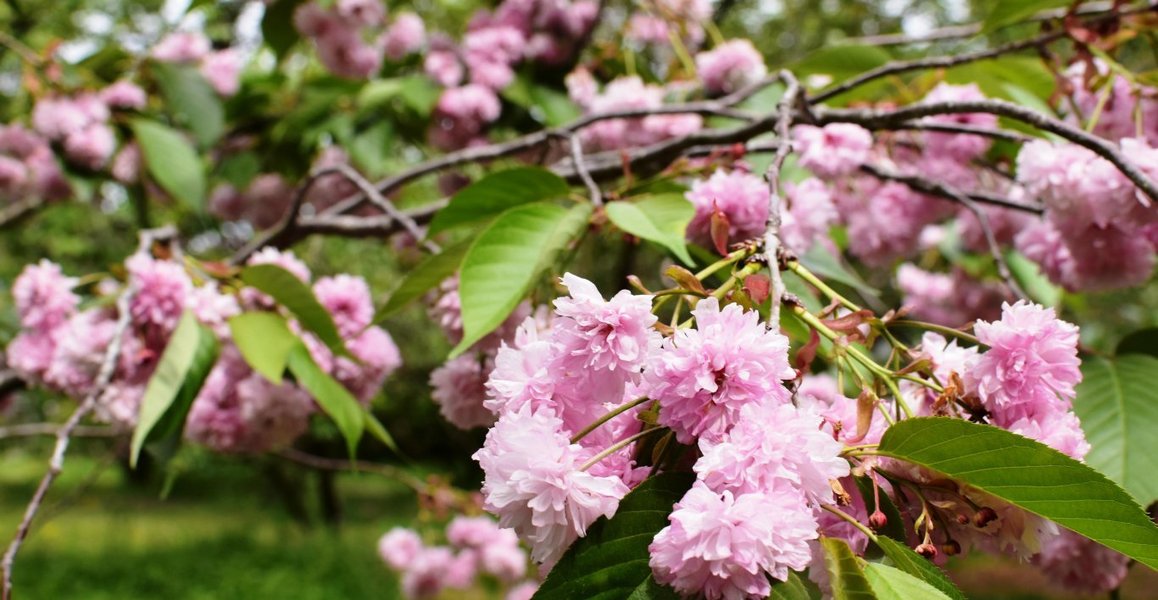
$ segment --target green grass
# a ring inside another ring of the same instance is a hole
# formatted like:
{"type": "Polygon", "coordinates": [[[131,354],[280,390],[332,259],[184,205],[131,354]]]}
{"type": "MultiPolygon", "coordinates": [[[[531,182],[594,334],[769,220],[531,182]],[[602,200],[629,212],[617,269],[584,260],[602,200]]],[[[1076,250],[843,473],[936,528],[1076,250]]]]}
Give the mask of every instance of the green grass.
{"type": "MultiPolygon", "coordinates": [[[[202,470],[178,480],[168,500],[158,498],[156,485],[144,490],[125,486],[119,468],[83,457],[70,457],[64,475],[47,501],[41,517],[16,562],[14,578],[18,599],[247,599],[353,599],[398,597],[397,580],[375,554],[375,541],[390,526],[412,522],[417,508],[412,494],[403,487],[372,476],[347,475],[338,479],[346,518],[340,528],[310,527],[294,522],[266,487],[260,469],[245,465],[214,465],[211,479],[202,470]]],[[[29,497],[42,463],[30,454],[9,453],[0,458],[0,525],[5,545],[29,497]]]]}

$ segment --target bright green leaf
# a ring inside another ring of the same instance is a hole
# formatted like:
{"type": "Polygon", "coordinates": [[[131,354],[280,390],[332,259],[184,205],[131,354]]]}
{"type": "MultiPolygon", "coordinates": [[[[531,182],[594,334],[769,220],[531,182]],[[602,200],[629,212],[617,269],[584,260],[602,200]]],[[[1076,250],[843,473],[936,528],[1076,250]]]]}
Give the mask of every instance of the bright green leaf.
{"type": "Polygon", "coordinates": [[[481,179],[456,193],[447,206],[436,214],[429,227],[430,235],[456,227],[485,221],[515,206],[560,198],[568,195],[569,187],[565,180],[547,170],[536,167],[521,167],[497,172],[481,179]]]}
{"type": "Polygon", "coordinates": [[[375,320],[376,322],[396,312],[438,285],[457,271],[474,240],[465,240],[455,245],[444,249],[440,253],[427,257],[407,273],[393,293],[375,320]]]}
{"type": "Polygon", "coordinates": [[[1074,407],[1092,448],[1085,459],[1086,464],[1118,483],[1142,505],[1146,506],[1158,499],[1158,424],[1158,386],[1154,386],[1154,377],[1158,370],[1158,358],[1141,353],[1112,358],[1086,357],[1082,364],[1083,380],[1078,387],[1074,407]]]}
{"type": "Polygon", "coordinates": [[[824,550],[825,562],[829,575],[833,600],[876,600],[872,589],[862,570],[861,562],[844,540],[835,538],[821,537],[820,542],[824,550]]]}
{"type": "Polygon", "coordinates": [[[365,426],[364,410],[355,397],[343,386],[315,363],[304,343],[299,343],[291,349],[288,357],[287,366],[299,385],[312,395],[316,402],[335,424],[347,443],[349,454],[353,456],[365,426]]]}
{"type": "Polygon", "coordinates": [[[668,517],[674,505],[690,487],[694,479],[692,475],[683,473],[666,473],[649,478],[623,498],[613,519],[601,518],[590,527],[585,537],[577,540],[555,566],[534,596],[534,600],[559,600],[601,598],[609,600],[629,597],[639,600],[650,600],[672,597],[669,590],[646,583],[651,577],[648,548],[655,534],[668,524],[668,517]]]}
{"type": "Polygon", "coordinates": [[[668,249],[687,265],[692,266],[694,262],[688,252],[685,240],[687,226],[695,213],[693,205],[680,194],[664,194],[645,197],[638,201],[619,201],[606,204],[606,212],[610,220],[619,228],[633,235],[658,244],[668,249]]]}
{"type": "Polygon", "coordinates": [[[1152,568],[1158,568],[1158,528],[1127,493],[1099,472],[1038,442],[996,427],[946,417],[924,417],[903,420],[887,429],[878,448],[879,453],[926,467],[1048,519],[1131,557],[1152,568]]]}
{"type": "Polygon", "coordinates": [[[904,571],[883,564],[869,563],[864,566],[863,572],[870,585],[875,596],[880,600],[910,600],[916,598],[924,600],[950,600],[948,596],[928,583],[904,571]]]}
{"type": "Polygon", "coordinates": [[[400,79],[401,86],[399,91],[399,95],[403,102],[423,119],[429,118],[442,93],[442,89],[427,77],[423,75],[411,75],[400,79]]]}
{"type": "Polygon", "coordinates": [[[964,595],[946,575],[941,569],[908,547],[904,542],[885,537],[878,537],[877,544],[895,567],[909,574],[922,580],[953,600],[967,600],[964,595]]]}
{"type": "Polygon", "coordinates": [[[135,468],[142,447],[163,419],[176,420],[183,425],[184,417],[216,358],[217,350],[216,337],[198,323],[192,313],[186,311],[178,322],[146,387],[139,410],[138,421],[131,440],[130,463],[135,468]],[[178,402],[183,398],[188,402],[178,402]]]}
{"type": "Polygon", "coordinates": [[[350,156],[358,169],[368,177],[376,178],[386,174],[388,161],[394,135],[394,128],[391,121],[382,119],[367,129],[357,134],[349,144],[350,156]]]}
{"type": "Polygon", "coordinates": [[[157,82],[165,99],[167,106],[180,124],[191,132],[200,147],[205,148],[211,146],[224,134],[226,127],[224,110],[219,97],[201,73],[193,66],[155,62],[152,67],[157,82]]]}
{"type": "Polygon", "coordinates": [[[364,408],[365,429],[370,432],[370,435],[381,442],[397,455],[401,456],[402,452],[393,438],[385,427],[373,414],[368,408],[364,408]]]}
{"type": "Polygon", "coordinates": [[[843,284],[854,289],[867,298],[876,297],[880,292],[869,285],[857,274],[848,267],[836,256],[822,245],[817,243],[803,255],[799,257],[800,263],[817,276],[843,284]]]}
{"type": "Polygon", "coordinates": [[[270,296],[294,315],[303,328],[313,333],[336,354],[349,355],[331,315],[320,303],[309,286],[295,275],[282,267],[272,264],[258,264],[245,267],[241,272],[240,277],[245,283],[270,296]]]}
{"type": "Polygon", "coordinates": [[[590,204],[578,204],[568,210],[552,204],[534,203],[515,207],[501,214],[472,244],[462,263],[459,290],[462,301],[463,338],[450,355],[455,357],[500,325],[530,290],[540,273],[554,261],[559,251],[568,245],[585,227],[591,214],[590,204]]]}
{"type": "Polygon", "coordinates": [[[279,314],[271,312],[247,312],[229,319],[229,325],[232,339],[246,362],[257,372],[276,385],[281,383],[291,349],[301,341],[290,329],[285,319],[279,314]]]}
{"type": "Polygon", "coordinates": [[[532,115],[546,125],[552,127],[562,126],[575,120],[581,115],[581,111],[568,95],[552,88],[541,85],[533,85],[528,91],[532,102],[531,109],[532,115]]]}
{"type": "Polygon", "coordinates": [[[799,574],[793,571],[789,571],[787,580],[780,582],[774,582],[770,595],[768,596],[769,600],[812,600],[820,597],[819,591],[812,582],[804,578],[799,574]]]}
{"type": "Polygon", "coordinates": [[[888,63],[892,56],[880,46],[836,45],[826,46],[806,56],[795,64],[794,71],[801,74],[822,74],[832,76],[835,82],[855,76],[888,63]]]}
{"type": "Polygon", "coordinates": [[[192,208],[201,208],[205,196],[206,182],[200,157],[182,134],[158,122],[140,118],[131,120],[131,128],[140,147],[148,171],[153,178],[165,191],[192,208]]]}

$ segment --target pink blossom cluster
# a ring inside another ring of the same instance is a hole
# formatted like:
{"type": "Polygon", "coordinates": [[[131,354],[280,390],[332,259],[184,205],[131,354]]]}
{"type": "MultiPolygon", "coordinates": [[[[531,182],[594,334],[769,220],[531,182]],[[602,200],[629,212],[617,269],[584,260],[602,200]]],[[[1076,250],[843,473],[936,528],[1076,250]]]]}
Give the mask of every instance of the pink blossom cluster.
{"type": "MultiPolygon", "coordinates": [[[[269,310],[268,298],[247,288],[240,294],[225,293],[214,280],[195,282],[182,262],[137,254],[126,261],[129,327],[122,333],[121,349],[109,384],[100,390],[95,386],[107,348],[117,333],[117,309],[103,302],[82,310],[75,279],[64,276],[59,266],[46,261],[27,267],[12,287],[23,330],[8,346],[9,364],[30,382],[79,398],[98,393],[96,414],[102,420],[125,428],[135,425],[141,397],[181,317],[187,311],[217,336],[221,351],[186,419],[186,438],[222,452],[260,452],[287,445],[306,430],[310,416],[318,410],[311,396],[293,382],[272,382],[251,370],[232,341],[227,320],[245,310],[269,310]]],[[[386,377],[401,364],[400,355],[388,333],[372,324],[373,304],[365,280],[346,275],[318,279],[314,284],[315,295],[332,316],[353,358],[336,357],[310,334],[302,335],[319,365],[365,403],[377,392],[386,377]]],[[[251,258],[251,264],[270,263],[285,267],[308,282],[310,272],[290,253],[267,248],[251,258]]]]}
{"type": "Polygon", "coordinates": [[[364,79],[372,77],[381,69],[388,46],[392,57],[406,55],[422,46],[425,36],[425,28],[420,19],[416,21],[409,16],[399,19],[388,28],[385,4],[376,0],[339,0],[326,6],[317,2],[308,2],[296,8],[293,19],[296,29],[314,42],[320,61],[327,70],[338,76],[351,79],[364,79]]]}
{"type": "MultiPolygon", "coordinates": [[[[610,119],[601,120],[583,129],[580,133],[584,146],[592,150],[611,150],[637,146],[644,146],[667,139],[687,135],[701,129],[704,120],[697,114],[650,114],[642,117],[610,119]]],[[[597,84],[587,70],[580,70],[571,74],[566,81],[571,98],[588,114],[636,110],[653,110],[664,106],[667,90],[661,86],[645,83],[637,76],[620,77],[606,84],[600,93],[597,84]]]]}
{"type": "Polygon", "coordinates": [[[150,56],[158,62],[181,64],[196,64],[201,74],[218,95],[228,97],[235,95],[240,88],[240,75],[244,64],[242,54],[235,48],[213,49],[212,44],[206,36],[199,32],[178,31],[167,35],[157,42],[150,52],[150,56]]]}
{"type": "Polygon", "coordinates": [[[117,148],[116,136],[109,122],[111,116],[110,107],[99,94],[87,92],[72,96],[47,96],[37,100],[32,113],[32,127],[41,135],[49,140],[60,144],[65,158],[74,165],[92,171],[103,169],[117,148]]]}
{"type": "MultiPolygon", "coordinates": [[[[209,213],[223,220],[231,221],[244,220],[252,224],[255,229],[265,229],[277,224],[289,208],[293,200],[294,188],[285,178],[276,173],[264,173],[253,178],[243,190],[236,189],[233,185],[226,183],[219,184],[211,193],[208,204],[209,213]]],[[[314,184],[313,189],[321,188],[321,182],[314,184]]]]}
{"type": "MultiPolygon", "coordinates": [[[[1072,144],[1035,140],[1023,145],[1017,159],[1017,178],[1031,195],[1040,199],[1046,206],[1045,218],[1029,226],[1016,236],[1015,244],[1022,253],[1039,264],[1052,281],[1071,290],[1098,290],[1134,286],[1148,280],[1155,266],[1155,245],[1148,232],[1155,223],[1151,202],[1113,164],[1089,150],[1072,144]]],[[[1141,139],[1125,138],[1120,140],[1121,149],[1141,166],[1150,177],[1158,173],[1151,165],[1158,152],[1141,139]]]]}
{"type": "Polygon", "coordinates": [[[473,587],[480,576],[489,576],[510,587],[508,598],[520,598],[537,589],[538,582],[526,579],[528,558],[513,530],[499,527],[491,518],[459,516],[450,521],[444,532],[449,546],[431,546],[424,543],[418,533],[412,529],[397,527],[390,530],[378,541],[379,554],[387,565],[401,574],[401,585],[404,597],[413,599],[437,597],[444,589],[465,590],[473,587]]]}
{"type": "Polygon", "coordinates": [[[671,36],[676,36],[684,43],[692,47],[700,46],[705,36],[704,24],[711,20],[713,12],[710,0],[657,0],[654,4],[654,11],[632,13],[629,19],[625,36],[628,40],[641,44],[649,44],[661,47],[671,44],[671,36]]]}
{"type": "Polygon", "coordinates": [[[1063,104],[1063,108],[1077,109],[1068,115],[1070,121],[1081,127],[1089,126],[1093,133],[1113,141],[1125,138],[1144,138],[1150,146],[1158,144],[1158,89],[1138,82],[1132,82],[1120,73],[1112,71],[1104,61],[1096,58],[1077,61],[1068,68],[1065,73],[1073,104],[1068,106],[1063,104]]]}
{"type": "Polygon", "coordinates": [[[698,53],[695,58],[697,73],[703,83],[705,91],[714,95],[725,94],[737,91],[762,79],[768,73],[763,58],[748,39],[734,39],[720,44],[711,50],[698,53]]]}
{"type": "Polygon", "coordinates": [[[959,268],[947,274],[926,271],[910,263],[899,266],[896,275],[897,285],[904,298],[903,304],[915,318],[934,323],[954,327],[962,326],[976,319],[994,320],[1000,317],[1002,302],[1010,298],[999,283],[975,279],[959,268]]]}
{"type": "Polygon", "coordinates": [[[58,165],[48,141],[43,137],[17,124],[0,126],[0,201],[15,201],[27,198],[38,198],[50,201],[64,199],[70,192],[70,187],[58,165]]]}

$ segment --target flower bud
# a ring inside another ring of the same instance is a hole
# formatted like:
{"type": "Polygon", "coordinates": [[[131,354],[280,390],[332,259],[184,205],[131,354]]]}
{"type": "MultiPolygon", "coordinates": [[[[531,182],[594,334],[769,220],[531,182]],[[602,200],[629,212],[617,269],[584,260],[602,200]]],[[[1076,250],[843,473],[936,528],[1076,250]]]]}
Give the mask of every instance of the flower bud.
{"type": "Polygon", "coordinates": [[[927,559],[933,560],[937,556],[938,552],[937,548],[932,543],[927,542],[919,545],[915,548],[916,552],[927,559]]]}
{"type": "Polygon", "coordinates": [[[979,528],[983,528],[991,522],[997,519],[999,517],[992,508],[987,507],[983,507],[974,514],[972,520],[974,525],[979,528]]]}
{"type": "Polygon", "coordinates": [[[885,514],[878,509],[869,516],[869,524],[874,530],[879,531],[888,525],[888,520],[885,514]]]}
{"type": "Polygon", "coordinates": [[[948,556],[953,556],[958,554],[962,551],[960,544],[954,540],[950,540],[941,546],[941,551],[945,553],[948,556]]]}

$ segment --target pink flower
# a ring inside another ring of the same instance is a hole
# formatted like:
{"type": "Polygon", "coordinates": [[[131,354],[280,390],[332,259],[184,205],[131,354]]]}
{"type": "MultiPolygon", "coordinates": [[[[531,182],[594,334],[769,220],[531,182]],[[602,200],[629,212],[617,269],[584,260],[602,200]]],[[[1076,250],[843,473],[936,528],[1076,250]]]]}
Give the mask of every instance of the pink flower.
{"type": "Polygon", "coordinates": [[[460,87],[447,89],[442,94],[437,104],[431,134],[433,142],[446,150],[464,146],[478,137],[486,125],[498,118],[501,112],[501,103],[493,90],[483,85],[472,83],[460,87]]]}
{"type": "Polygon", "coordinates": [[[187,300],[187,306],[199,322],[211,328],[221,339],[229,336],[228,319],[241,313],[241,308],[235,295],[221,293],[216,283],[210,282],[193,289],[187,300]]]}
{"type": "Polygon", "coordinates": [[[624,289],[605,302],[594,283],[566,272],[561,281],[570,291],[569,297],[558,298],[554,303],[558,317],[552,324],[552,341],[559,346],[560,361],[557,368],[565,370],[596,370],[619,371],[621,375],[636,382],[651,349],[658,345],[659,334],[651,327],[658,319],[651,311],[652,296],[632,294],[624,289]]]}
{"type": "Polygon", "coordinates": [[[931,273],[906,262],[897,269],[897,283],[904,296],[904,304],[917,317],[931,322],[954,327],[963,325],[975,319],[995,319],[1000,317],[1000,306],[1007,297],[999,284],[975,280],[959,269],[955,269],[952,274],[931,273]]]}
{"type": "Polygon", "coordinates": [[[430,78],[443,87],[453,87],[461,84],[464,74],[464,69],[457,56],[452,50],[433,50],[427,54],[424,60],[424,71],[430,78]]]}
{"type": "Polygon", "coordinates": [[[512,528],[530,546],[532,559],[540,563],[553,564],[576,538],[583,536],[590,525],[600,516],[612,517],[628,488],[616,477],[595,477],[579,469],[585,455],[580,447],[569,443],[562,421],[548,411],[532,412],[527,406],[518,411],[504,415],[488,433],[483,447],[472,456],[483,469],[485,477],[482,489],[486,509],[499,517],[500,526],[512,528]]]}
{"type": "Polygon", "coordinates": [[[40,380],[51,366],[56,347],[56,337],[55,332],[49,332],[32,330],[20,333],[7,346],[4,358],[9,366],[23,377],[32,381],[40,380]]]}
{"type": "Polygon", "coordinates": [[[211,52],[205,56],[200,65],[199,69],[201,73],[217,93],[222,96],[227,97],[235,95],[240,87],[240,75],[242,66],[242,57],[235,48],[228,48],[223,50],[211,52]]]}
{"type": "Polygon", "coordinates": [[[799,164],[823,179],[829,180],[853,173],[867,160],[873,141],[871,132],[857,125],[842,123],[833,123],[820,128],[806,125],[797,126],[793,130],[794,149],[799,153],[799,164]]]}
{"type": "Polygon", "coordinates": [[[402,590],[406,598],[415,599],[436,597],[445,587],[451,587],[448,579],[454,567],[455,557],[450,549],[442,547],[423,548],[417,555],[403,574],[402,581],[402,590]]]}
{"type": "MultiPolygon", "coordinates": [[[[669,43],[669,29],[666,21],[659,17],[638,12],[631,15],[625,35],[626,39],[630,40],[638,44],[664,44],[669,43]]],[[[698,65],[696,69],[703,69],[698,65]]]]}
{"type": "Polygon", "coordinates": [[[98,94],[104,103],[113,108],[139,110],[145,108],[147,101],[147,95],[141,87],[127,80],[119,80],[105,88],[98,94]]]}
{"type": "Polygon", "coordinates": [[[65,138],[64,145],[65,156],[72,163],[89,170],[97,170],[103,168],[116,149],[116,137],[111,127],[102,123],[97,123],[70,134],[65,138]]]}
{"type": "Polygon", "coordinates": [[[177,262],[165,260],[157,260],[138,254],[126,261],[125,265],[129,275],[130,285],[134,286],[136,290],[130,302],[129,309],[134,325],[149,331],[151,335],[166,335],[174,329],[185,308],[193,288],[192,283],[183,266],[177,262]]]}
{"type": "Polygon", "coordinates": [[[27,330],[50,330],[60,325],[74,313],[79,303],[79,297],[71,289],[77,285],[77,279],[65,276],[60,266],[46,259],[42,259],[39,263],[27,265],[13,283],[12,292],[21,324],[27,330]]]}
{"type": "Polygon", "coordinates": [[[510,589],[505,597],[505,600],[532,600],[532,598],[539,588],[539,583],[535,581],[526,581],[510,589]]]}
{"type": "Polygon", "coordinates": [[[737,495],[753,492],[782,492],[786,490],[798,491],[811,502],[832,503],[833,492],[828,481],[849,475],[849,463],[839,455],[844,445],[822,429],[820,415],[799,409],[789,403],[774,406],[750,404],[741,409],[739,422],[718,442],[700,441],[701,456],[693,466],[700,480],[715,492],[730,491],[737,495]]]}
{"type": "Polygon", "coordinates": [[[167,35],[154,46],[150,53],[153,59],[163,62],[180,63],[190,63],[199,61],[211,51],[211,45],[209,39],[199,32],[175,32],[167,35]]]}
{"type": "Polygon", "coordinates": [[[55,337],[56,345],[51,364],[44,374],[44,380],[51,386],[76,397],[82,397],[89,392],[98,375],[107,347],[113,339],[116,328],[116,321],[103,311],[89,310],[72,316],[60,329],[55,337]]]}
{"type": "Polygon", "coordinates": [[[713,442],[721,440],[738,420],[744,405],[770,403],[779,404],[788,402],[792,396],[781,381],[795,377],[795,372],[788,364],[788,341],[782,334],[765,329],[756,312],[745,312],[739,305],[731,304],[721,310],[715,297],[700,301],[692,312],[697,324],[697,329],[681,329],[665,341],[653,360],[648,375],[649,395],[660,403],[659,422],[673,429],[680,443],[689,444],[698,437],[713,442]]]}
{"type": "Polygon", "coordinates": [[[584,108],[588,107],[598,94],[598,84],[590,72],[585,67],[579,66],[565,77],[565,84],[570,98],[578,105],[584,108]]]}
{"type": "Polygon", "coordinates": [[[1010,423],[1002,424],[1006,429],[1047,445],[1077,460],[1083,460],[1088,453],[1091,447],[1086,438],[1079,419],[1073,412],[1055,411],[1039,417],[1023,417],[1010,423]]]}
{"type": "Polygon", "coordinates": [[[386,533],[378,542],[378,551],[383,560],[392,568],[396,570],[408,570],[423,550],[424,546],[418,534],[412,529],[400,527],[395,527],[386,533]]]}
{"type": "Polygon", "coordinates": [[[320,303],[331,314],[338,329],[343,338],[353,338],[372,323],[374,314],[374,308],[369,287],[364,278],[343,274],[335,276],[320,278],[313,286],[314,293],[320,303]]]}
{"type": "Polygon", "coordinates": [[[1062,530],[1055,536],[1048,536],[1042,541],[1040,554],[1032,560],[1051,581],[1067,591],[1093,595],[1104,594],[1118,587],[1126,577],[1130,561],[1128,557],[1068,530],[1062,530]]]}
{"type": "Polygon", "coordinates": [[[292,250],[282,251],[273,247],[265,247],[249,258],[246,265],[272,264],[280,267],[290,272],[304,282],[308,283],[312,277],[308,266],[294,255],[292,250]]]}
{"type": "Polygon", "coordinates": [[[110,169],[110,174],[121,183],[130,184],[135,183],[139,180],[142,163],[142,157],[140,148],[134,141],[124,145],[121,149],[114,157],[110,169]]]}
{"type": "MultiPolygon", "coordinates": [[[[991,139],[975,135],[929,131],[925,132],[926,152],[935,155],[945,156],[961,161],[968,161],[985,152],[991,144],[991,139]]],[[[983,100],[987,99],[976,84],[956,85],[940,83],[923,98],[921,104],[983,100]]],[[[997,128],[997,116],[989,113],[956,113],[927,117],[927,121],[935,123],[993,129],[997,128]]]]}
{"type": "Polygon", "coordinates": [[[724,94],[734,92],[763,78],[768,73],[763,58],[750,41],[746,39],[734,39],[723,43],[708,51],[699,53],[695,58],[697,72],[703,82],[706,91],[711,94],[724,94]]]}
{"type": "Polygon", "coordinates": [[[33,128],[42,135],[51,140],[60,140],[73,133],[77,133],[94,122],[89,113],[75,99],[60,97],[45,97],[37,101],[33,109],[31,120],[33,128]]]}
{"type": "Polygon", "coordinates": [[[451,360],[431,372],[432,399],[439,405],[441,414],[448,422],[461,429],[467,430],[477,427],[486,427],[494,423],[495,415],[484,406],[487,379],[491,369],[488,359],[471,353],[466,353],[451,360]]]}
{"type": "Polygon", "coordinates": [[[460,516],[452,520],[447,527],[446,533],[448,542],[460,550],[468,550],[474,552],[478,560],[480,570],[498,577],[504,581],[516,581],[526,574],[526,555],[519,547],[518,537],[512,530],[501,528],[491,519],[486,517],[470,517],[460,516]]]}
{"type": "Polygon", "coordinates": [[[386,378],[402,365],[402,357],[390,334],[380,327],[369,327],[353,339],[347,341],[347,347],[359,362],[355,362],[343,357],[338,357],[334,369],[334,375],[354,396],[364,403],[368,402],[379,392],[386,378]]]}
{"type": "Polygon", "coordinates": [[[822,181],[816,178],[809,178],[797,184],[785,183],[787,206],[781,206],[781,240],[786,247],[797,254],[804,254],[820,239],[826,238],[829,230],[838,220],[839,216],[830,191],[822,181]]]}
{"type": "Polygon", "coordinates": [[[817,538],[817,521],[798,493],[792,490],[769,493],[751,493],[735,495],[731,491],[715,492],[702,482],[696,482],[676,506],[669,518],[670,524],[658,533],[649,547],[651,566],[657,582],[669,585],[684,596],[704,596],[710,600],[740,598],[764,598],[771,592],[768,576],[785,581],[790,570],[803,570],[812,559],[808,541],[817,538]]]}
{"type": "Polygon", "coordinates": [[[529,316],[516,332],[512,346],[504,342],[497,352],[494,367],[486,383],[487,397],[482,404],[494,414],[500,416],[508,412],[515,412],[529,404],[533,407],[542,406],[550,401],[554,394],[555,378],[550,369],[552,347],[549,340],[540,338],[536,321],[529,316]]]}
{"type": "Polygon", "coordinates": [[[879,186],[873,186],[862,196],[844,194],[837,196],[837,204],[847,223],[850,252],[871,266],[885,266],[898,258],[909,256],[917,249],[922,231],[926,225],[940,217],[940,209],[951,205],[915,192],[905,185],[897,182],[888,182],[879,186]]]}
{"type": "Polygon", "coordinates": [[[425,25],[421,18],[411,12],[404,12],[396,14],[392,23],[385,33],[384,42],[385,55],[392,60],[397,61],[410,54],[418,52],[426,42],[426,34],[425,25]]]}
{"type": "Polygon", "coordinates": [[[717,170],[707,180],[694,180],[691,190],[684,195],[695,207],[696,211],[687,228],[688,239],[707,247],[713,247],[711,228],[713,215],[720,212],[727,220],[729,241],[736,242],[761,236],[765,229],[768,215],[770,190],[767,183],[761,178],[740,170],[728,172],[717,170]]]}
{"type": "Polygon", "coordinates": [[[1024,417],[1041,419],[1057,411],[1065,412],[1075,394],[1075,386],[1082,379],[1077,355],[1078,327],[1057,319],[1052,309],[1020,301],[1012,305],[1004,304],[1001,320],[994,322],[978,321],[973,328],[978,340],[990,347],[964,375],[965,384],[976,390],[985,407],[998,425],[1008,424],[1024,417]]]}

